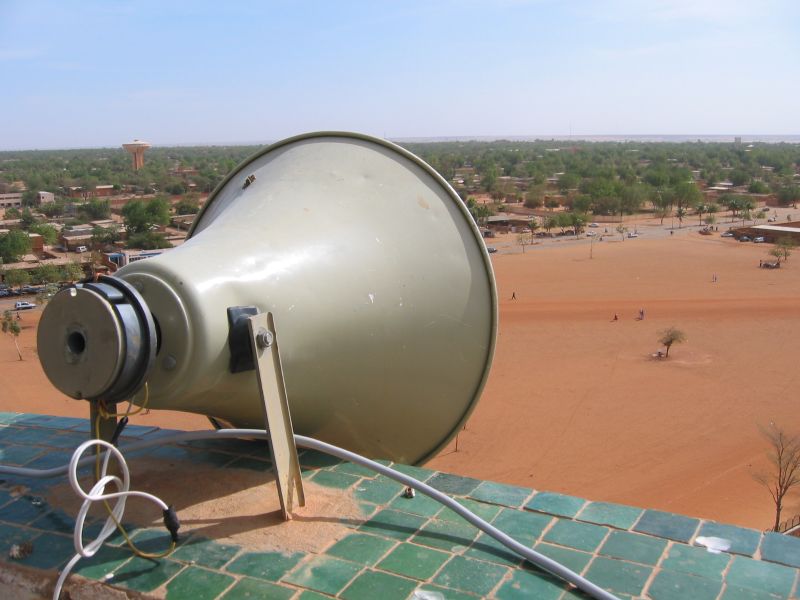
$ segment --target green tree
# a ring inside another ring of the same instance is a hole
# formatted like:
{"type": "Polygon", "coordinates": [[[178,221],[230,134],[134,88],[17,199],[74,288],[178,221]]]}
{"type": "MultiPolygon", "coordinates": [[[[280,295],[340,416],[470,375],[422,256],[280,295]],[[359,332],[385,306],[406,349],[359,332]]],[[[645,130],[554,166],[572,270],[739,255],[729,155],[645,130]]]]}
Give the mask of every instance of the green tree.
{"type": "Polygon", "coordinates": [[[192,199],[184,199],[179,202],[175,207],[176,214],[181,215],[195,214],[199,212],[199,205],[197,201],[192,199]]]}
{"type": "Polygon", "coordinates": [[[161,234],[153,231],[147,231],[135,234],[129,236],[127,246],[128,248],[151,249],[170,248],[171,246],[170,242],[161,234]]]}
{"type": "Polygon", "coordinates": [[[775,245],[775,249],[779,251],[780,255],[783,259],[788,261],[788,257],[790,256],[794,249],[796,245],[792,238],[785,236],[787,237],[782,237],[777,240],[775,245]]]}
{"type": "Polygon", "coordinates": [[[5,271],[5,281],[8,285],[13,287],[15,286],[20,287],[24,285],[28,285],[31,281],[31,276],[25,269],[14,269],[5,271]]]}
{"type": "Polygon", "coordinates": [[[517,235],[517,242],[522,248],[522,252],[525,253],[525,247],[533,243],[533,235],[530,233],[521,233],[517,235]]]}
{"type": "Polygon", "coordinates": [[[106,200],[100,200],[95,198],[86,203],[81,207],[81,211],[91,220],[100,220],[109,218],[111,213],[110,206],[110,202],[106,200]]]}
{"type": "Polygon", "coordinates": [[[119,227],[115,224],[106,227],[98,226],[93,227],[92,232],[92,245],[96,247],[102,247],[108,245],[112,245],[120,239],[119,227]]]}
{"type": "Polygon", "coordinates": [[[41,235],[45,244],[48,245],[52,245],[56,243],[58,238],[58,232],[54,226],[47,224],[35,224],[30,227],[28,231],[31,233],[35,233],[41,235]]]}
{"type": "Polygon", "coordinates": [[[165,225],[169,223],[169,204],[162,198],[156,198],[146,203],[140,200],[134,200],[126,204],[121,211],[127,231],[131,235],[141,234],[149,231],[153,225],[165,225]]]}
{"type": "Polygon", "coordinates": [[[31,247],[29,236],[25,232],[18,230],[12,230],[6,234],[0,236],[0,257],[4,264],[18,262],[23,256],[29,252],[31,247]]]}
{"type": "Polygon", "coordinates": [[[33,269],[32,280],[35,284],[58,283],[61,279],[61,272],[59,268],[52,264],[42,264],[33,269]]]}
{"type": "Polygon", "coordinates": [[[674,327],[670,327],[660,332],[659,343],[665,346],[666,349],[665,358],[668,358],[670,349],[673,344],[685,342],[686,338],[684,332],[674,327]]]}
{"type": "Polygon", "coordinates": [[[22,215],[21,211],[17,208],[13,207],[5,209],[4,218],[9,220],[20,219],[22,215]]]}
{"type": "Polygon", "coordinates": [[[775,505],[775,519],[772,531],[780,532],[782,510],[785,498],[800,482],[800,436],[787,434],[779,427],[772,422],[768,428],[760,427],[760,431],[769,444],[770,450],[768,456],[771,468],[769,473],[764,472],[758,473],[754,476],[755,480],[765,486],[769,492],[775,505]]]}
{"type": "Polygon", "coordinates": [[[19,360],[23,360],[22,354],[18,344],[18,337],[21,332],[21,328],[16,318],[12,315],[11,311],[7,310],[3,312],[2,326],[1,326],[3,334],[8,334],[13,337],[15,346],[18,354],[19,360]]]}
{"type": "Polygon", "coordinates": [[[72,261],[63,266],[62,277],[64,281],[74,282],[74,281],[82,279],[84,277],[84,273],[83,269],[79,263],[72,261]]]}
{"type": "Polygon", "coordinates": [[[628,230],[628,228],[622,224],[619,224],[615,229],[621,236],[621,237],[624,242],[625,238],[625,234],[628,230]]]}
{"type": "Polygon", "coordinates": [[[33,214],[29,208],[25,208],[22,213],[20,218],[21,220],[21,227],[26,230],[30,230],[31,227],[37,223],[36,219],[33,214]]]}

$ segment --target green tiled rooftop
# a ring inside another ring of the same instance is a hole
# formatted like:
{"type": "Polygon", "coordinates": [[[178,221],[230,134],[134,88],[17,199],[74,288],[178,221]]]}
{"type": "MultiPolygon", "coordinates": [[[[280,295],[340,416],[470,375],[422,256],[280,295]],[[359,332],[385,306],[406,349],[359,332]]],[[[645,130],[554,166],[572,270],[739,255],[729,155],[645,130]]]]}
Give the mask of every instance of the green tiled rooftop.
{"type": "MultiPolygon", "coordinates": [[[[312,600],[324,598],[363,599],[409,599],[417,592],[438,592],[448,600],[484,597],[505,600],[528,598],[561,600],[586,598],[568,585],[530,565],[453,512],[421,494],[405,499],[402,485],[365,469],[306,450],[299,454],[305,480],[351,498],[362,509],[362,517],[340,520],[346,534],[321,545],[319,552],[287,552],[270,546],[269,536],[258,551],[193,533],[183,534],[175,552],[164,560],[134,557],[118,535],[94,557],[79,561],[71,577],[85,577],[133,594],[144,593],[175,600],[262,598],[312,600]]],[[[398,470],[428,482],[523,544],[563,564],[623,598],[662,600],[798,599],[800,539],[646,509],[612,504],[399,465],[398,470]],[[731,550],[714,555],[695,543],[698,536],[722,537],[731,541],[731,550]]],[[[64,482],[64,478],[45,480],[0,476],[0,572],[17,564],[52,577],[74,554],[71,534],[75,519],[64,508],[47,504],[47,489],[64,482]],[[9,558],[10,547],[30,541],[34,551],[19,560],[9,558]]],[[[89,426],[85,420],[0,412],[0,462],[23,466],[53,466],[65,463],[72,447],[84,439],[89,426]]],[[[241,468],[267,472],[271,463],[264,443],[216,440],[160,447],[156,455],[172,459],[184,458],[213,469],[241,468]]],[[[161,529],[131,527],[131,535],[143,549],[161,550],[167,534],[161,529]]],[[[154,428],[129,426],[122,443],[170,433],[154,428]]],[[[86,540],[99,530],[99,520],[87,527],[86,540]]]]}

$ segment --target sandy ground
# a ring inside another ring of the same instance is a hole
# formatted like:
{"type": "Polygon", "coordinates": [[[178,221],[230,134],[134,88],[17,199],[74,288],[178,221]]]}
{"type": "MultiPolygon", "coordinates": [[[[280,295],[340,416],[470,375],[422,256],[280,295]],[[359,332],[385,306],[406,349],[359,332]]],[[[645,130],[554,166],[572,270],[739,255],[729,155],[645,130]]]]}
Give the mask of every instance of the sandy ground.
{"type": "MultiPolygon", "coordinates": [[[[500,333],[492,372],[481,402],[459,438],[459,452],[452,445],[428,465],[436,469],[600,500],[649,507],[759,528],[769,527],[774,515],[769,493],[751,478],[753,473],[766,467],[766,446],[756,426],[774,421],[791,430],[796,423],[797,351],[800,334],[800,252],[782,270],[758,270],[758,259],[767,258],[768,245],[743,244],[716,236],[704,237],[685,229],[666,236],[651,223],[651,232],[633,240],[607,239],[590,247],[589,242],[554,242],[528,247],[523,255],[513,234],[489,242],[500,250],[492,256],[500,295],[500,333]],[[659,331],[672,324],[686,332],[687,342],[673,347],[669,360],[653,360],[659,331]],[[637,321],[639,308],[645,309],[646,319],[637,321]]],[[[87,405],[60,395],[48,384],[34,353],[38,310],[25,313],[20,343],[25,360],[19,362],[11,338],[0,339],[0,409],[83,417],[87,405]]],[[[205,417],[163,411],[136,418],[135,422],[190,429],[208,427],[205,417]]],[[[800,502],[790,502],[784,516],[800,513],[800,502]]]]}

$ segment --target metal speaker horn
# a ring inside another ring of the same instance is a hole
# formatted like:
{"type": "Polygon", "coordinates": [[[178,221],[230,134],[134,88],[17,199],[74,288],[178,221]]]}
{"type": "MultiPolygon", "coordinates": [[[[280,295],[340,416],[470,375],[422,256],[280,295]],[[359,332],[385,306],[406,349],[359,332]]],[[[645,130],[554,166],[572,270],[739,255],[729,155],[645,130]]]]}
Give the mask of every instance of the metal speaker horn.
{"type": "Polygon", "coordinates": [[[495,345],[497,312],[494,276],[482,238],[466,207],[446,181],[418,157],[393,144],[356,133],[310,133],[275,143],[244,162],[213,191],[183,244],[162,255],[130,264],[111,277],[58,292],[41,318],[38,337],[39,356],[48,378],[61,392],[76,398],[117,400],[130,398],[147,382],[149,408],[200,413],[239,427],[264,427],[251,356],[237,339],[236,327],[242,317],[263,311],[273,314],[294,430],[371,456],[413,464],[429,459],[459,431],[476,404],[487,377],[495,345]]]}

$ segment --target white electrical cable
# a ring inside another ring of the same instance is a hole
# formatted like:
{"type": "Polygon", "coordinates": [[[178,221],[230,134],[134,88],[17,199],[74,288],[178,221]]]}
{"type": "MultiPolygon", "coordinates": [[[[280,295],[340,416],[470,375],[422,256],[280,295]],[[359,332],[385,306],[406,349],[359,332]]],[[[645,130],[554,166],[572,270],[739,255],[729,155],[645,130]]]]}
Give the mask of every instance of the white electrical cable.
{"type": "Polygon", "coordinates": [[[83,501],[77,515],[73,535],[73,541],[76,553],[63,569],[56,583],[52,600],[58,600],[64,583],[72,569],[82,557],[91,557],[100,549],[105,541],[117,529],[117,523],[121,523],[127,498],[131,496],[142,497],[155,503],[164,511],[169,507],[159,498],[151,494],[130,489],[130,476],[128,466],[120,450],[109,443],[98,439],[83,442],[74,452],[68,464],[69,481],[73,490],[83,501]],[[77,474],[81,458],[86,451],[95,446],[105,448],[98,480],[87,493],[81,486],[77,474]],[[115,504],[97,537],[85,546],[83,542],[83,531],[86,517],[93,502],[116,500],[115,504]],[[117,459],[122,475],[122,479],[115,475],[106,474],[111,456],[117,459]],[[105,493],[106,486],[113,484],[118,491],[111,493],[105,493]]]}
{"type": "MultiPolygon", "coordinates": [[[[294,435],[296,446],[317,450],[344,460],[350,461],[368,468],[415,489],[448,507],[473,525],[534,565],[575,586],[597,600],[619,600],[619,598],[559,563],[523,545],[470,511],[453,499],[432,487],[409,476],[352,452],[309,437],[294,435]]],[[[184,432],[125,445],[122,449],[127,452],[135,451],[163,444],[207,439],[252,438],[268,439],[268,433],[262,429],[225,429],[213,431],[184,432]]],[[[0,472],[29,477],[51,477],[60,475],[69,470],[71,484],[76,470],[94,460],[89,457],[81,459],[78,449],[99,443],[118,452],[117,458],[123,466],[124,484],[128,483],[128,471],[122,455],[116,448],[98,440],[91,440],[81,445],[74,454],[68,466],[41,470],[0,465],[0,472]]],[[[126,491],[105,495],[104,498],[122,498],[115,509],[121,504],[124,511],[124,495],[139,495],[148,497],[166,509],[166,504],[154,496],[140,492],[130,492],[126,491]]],[[[83,555],[77,554],[66,566],[59,580],[60,584],[74,564],[83,555]]],[[[110,533],[103,538],[102,534],[94,541],[100,544],[110,533]]],[[[108,452],[104,462],[104,468],[108,460],[108,452]]],[[[76,522],[76,537],[79,530],[76,522]]]]}

